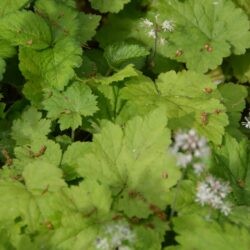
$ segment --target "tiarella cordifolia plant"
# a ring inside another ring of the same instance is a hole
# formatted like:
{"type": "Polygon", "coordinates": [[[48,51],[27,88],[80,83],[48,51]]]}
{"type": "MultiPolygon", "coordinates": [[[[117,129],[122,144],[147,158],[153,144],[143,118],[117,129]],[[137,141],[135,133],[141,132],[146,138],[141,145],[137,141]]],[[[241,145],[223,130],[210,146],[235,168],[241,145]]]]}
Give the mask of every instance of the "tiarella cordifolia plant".
{"type": "Polygon", "coordinates": [[[250,170],[249,123],[250,41],[249,23],[250,7],[247,0],[136,0],[90,0],[0,0],[0,7],[0,232],[0,249],[12,250],[112,250],[231,249],[250,250],[250,170]]]}

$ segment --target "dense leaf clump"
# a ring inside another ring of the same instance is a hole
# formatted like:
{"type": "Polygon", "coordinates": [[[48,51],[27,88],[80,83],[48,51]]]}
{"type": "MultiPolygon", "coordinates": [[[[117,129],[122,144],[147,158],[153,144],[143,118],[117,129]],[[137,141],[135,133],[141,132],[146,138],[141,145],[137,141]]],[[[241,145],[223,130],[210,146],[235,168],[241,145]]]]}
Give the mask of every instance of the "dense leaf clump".
{"type": "Polygon", "coordinates": [[[88,0],[0,0],[0,7],[0,240],[0,249],[33,250],[43,249],[54,250],[110,250],[233,249],[250,250],[250,146],[249,142],[250,116],[249,104],[250,62],[250,35],[249,28],[250,6],[247,0],[170,0],[166,1],[134,0],[88,0]]]}

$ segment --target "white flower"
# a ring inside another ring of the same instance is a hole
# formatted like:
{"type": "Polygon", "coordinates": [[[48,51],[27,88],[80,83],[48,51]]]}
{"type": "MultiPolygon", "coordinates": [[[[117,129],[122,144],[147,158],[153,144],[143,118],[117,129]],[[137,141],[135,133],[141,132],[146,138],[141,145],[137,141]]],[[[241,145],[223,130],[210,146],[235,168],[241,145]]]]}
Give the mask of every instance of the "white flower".
{"type": "Polygon", "coordinates": [[[173,151],[176,152],[186,152],[190,153],[196,157],[199,158],[207,157],[208,156],[210,152],[209,148],[207,144],[207,140],[203,137],[199,137],[195,130],[193,129],[192,129],[187,132],[179,132],[175,135],[174,139],[175,141],[173,147],[173,151]]]}
{"type": "Polygon", "coordinates": [[[242,125],[249,129],[250,127],[250,118],[249,117],[244,117],[245,121],[246,122],[241,122],[242,125]]]}
{"type": "Polygon", "coordinates": [[[155,40],[156,36],[156,31],[153,29],[152,29],[148,32],[148,36],[154,38],[155,40]]]}
{"type": "Polygon", "coordinates": [[[166,41],[166,39],[162,37],[160,37],[159,42],[160,45],[165,45],[166,41]]]}
{"type": "Polygon", "coordinates": [[[109,246],[108,239],[106,238],[98,238],[96,241],[96,249],[107,250],[111,249],[110,248],[110,244],[109,246]]]}
{"type": "Polygon", "coordinates": [[[121,246],[117,248],[119,249],[117,250],[131,250],[131,248],[127,246],[121,246]]]}
{"type": "Polygon", "coordinates": [[[158,20],[159,14],[156,14],[155,17],[155,21],[157,24],[158,20]]]}
{"type": "Polygon", "coordinates": [[[193,166],[194,171],[196,175],[200,175],[203,171],[205,167],[204,164],[200,163],[194,163],[193,166]]]}
{"type": "Polygon", "coordinates": [[[195,201],[199,203],[203,206],[205,205],[209,205],[216,209],[219,209],[224,215],[228,215],[229,214],[231,210],[229,206],[224,201],[227,196],[231,191],[231,189],[228,183],[224,182],[221,181],[212,176],[208,176],[204,181],[199,183],[197,189],[197,191],[195,201]]]}
{"type": "Polygon", "coordinates": [[[164,32],[168,32],[166,31],[172,32],[174,29],[174,24],[172,20],[165,20],[162,24],[161,26],[164,32]]]}
{"type": "Polygon", "coordinates": [[[227,204],[222,204],[221,208],[220,206],[220,211],[226,216],[230,214],[231,210],[231,207],[227,204]]]}
{"type": "Polygon", "coordinates": [[[111,223],[105,226],[103,232],[102,237],[98,237],[95,244],[96,248],[96,249],[105,250],[115,249],[124,250],[129,250],[132,248],[128,248],[130,247],[124,245],[124,242],[128,244],[132,244],[134,242],[135,238],[135,234],[129,227],[129,225],[121,222],[122,223],[111,223]]]}
{"type": "Polygon", "coordinates": [[[175,156],[177,160],[177,165],[182,168],[186,168],[189,164],[193,163],[193,169],[196,175],[200,175],[204,169],[205,167],[201,160],[208,157],[210,153],[210,149],[205,138],[206,137],[199,137],[199,136],[194,129],[191,129],[190,131],[184,132],[181,131],[176,133],[174,137],[174,142],[170,150],[175,156]]]}
{"type": "Polygon", "coordinates": [[[186,168],[188,164],[192,161],[193,158],[191,154],[178,153],[176,154],[177,164],[178,166],[184,168],[186,168]]]}
{"type": "Polygon", "coordinates": [[[143,21],[142,22],[143,26],[147,27],[151,27],[155,24],[148,19],[146,18],[141,20],[143,21]]]}
{"type": "Polygon", "coordinates": [[[217,85],[221,84],[224,80],[225,79],[217,79],[212,81],[214,82],[212,83],[215,83],[217,85]]]}
{"type": "Polygon", "coordinates": [[[203,183],[200,183],[197,189],[196,197],[195,201],[199,203],[203,206],[209,202],[210,202],[210,201],[213,196],[211,192],[211,190],[206,182],[201,182],[203,183]]]}

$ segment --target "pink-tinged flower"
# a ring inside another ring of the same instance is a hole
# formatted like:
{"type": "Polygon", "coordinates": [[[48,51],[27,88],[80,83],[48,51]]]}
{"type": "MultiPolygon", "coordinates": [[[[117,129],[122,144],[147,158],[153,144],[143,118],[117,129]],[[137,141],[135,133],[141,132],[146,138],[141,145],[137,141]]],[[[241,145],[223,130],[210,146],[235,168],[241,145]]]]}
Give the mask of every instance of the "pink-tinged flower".
{"type": "Polygon", "coordinates": [[[227,196],[231,191],[231,189],[228,183],[220,181],[220,180],[212,176],[207,176],[206,179],[198,184],[197,189],[195,201],[202,205],[202,206],[207,205],[219,210],[225,215],[229,214],[231,210],[230,206],[226,203],[225,204],[225,199],[227,196]]]}

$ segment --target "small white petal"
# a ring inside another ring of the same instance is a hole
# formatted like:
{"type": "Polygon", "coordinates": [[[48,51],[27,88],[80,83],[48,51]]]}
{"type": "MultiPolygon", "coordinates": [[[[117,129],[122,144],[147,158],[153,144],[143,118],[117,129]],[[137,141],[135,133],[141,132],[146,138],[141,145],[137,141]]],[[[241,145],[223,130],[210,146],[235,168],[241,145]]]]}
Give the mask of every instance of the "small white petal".
{"type": "Polygon", "coordinates": [[[152,29],[148,32],[148,36],[154,38],[155,40],[156,36],[156,31],[153,29],[152,29]]]}
{"type": "Polygon", "coordinates": [[[240,123],[247,128],[250,128],[250,118],[248,117],[244,117],[244,118],[246,122],[245,122],[240,123]]]}
{"type": "Polygon", "coordinates": [[[154,25],[153,22],[152,23],[149,19],[145,18],[146,19],[142,19],[142,22],[143,26],[148,27],[152,27],[154,25]]]}
{"type": "Polygon", "coordinates": [[[168,32],[166,31],[171,32],[174,30],[174,25],[173,21],[169,20],[165,20],[162,24],[161,26],[164,32],[168,32]]]}
{"type": "Polygon", "coordinates": [[[198,185],[197,190],[195,201],[199,203],[203,206],[205,205],[209,205],[215,209],[218,209],[227,216],[230,212],[230,207],[226,204],[224,200],[231,190],[228,183],[223,182],[219,180],[212,176],[207,176],[205,180],[198,185]]]}
{"type": "Polygon", "coordinates": [[[159,40],[159,44],[161,45],[165,45],[166,41],[166,39],[161,37],[159,40]]]}
{"type": "Polygon", "coordinates": [[[229,215],[231,211],[231,207],[226,204],[224,204],[220,207],[220,211],[226,216],[228,216],[229,215]]]}
{"type": "Polygon", "coordinates": [[[194,163],[193,166],[194,171],[196,175],[200,175],[203,171],[205,167],[204,168],[204,164],[200,163],[194,163]]]}

